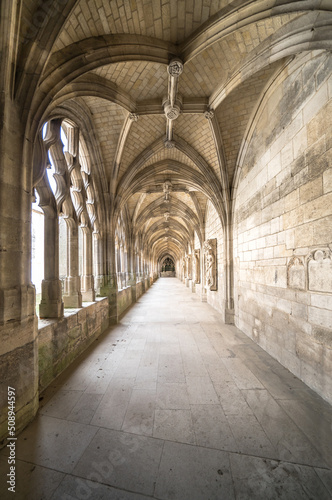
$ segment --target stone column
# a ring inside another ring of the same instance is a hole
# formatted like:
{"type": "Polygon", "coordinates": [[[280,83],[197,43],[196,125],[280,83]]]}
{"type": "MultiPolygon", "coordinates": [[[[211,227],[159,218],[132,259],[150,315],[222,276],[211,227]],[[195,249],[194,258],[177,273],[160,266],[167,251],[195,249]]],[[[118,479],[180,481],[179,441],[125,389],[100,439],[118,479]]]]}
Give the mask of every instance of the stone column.
{"type": "Polygon", "coordinates": [[[67,227],[67,276],[65,280],[65,289],[63,298],[64,300],[64,306],[67,308],[82,308],[82,301],[81,286],[79,272],[79,260],[78,237],[78,229],[77,224],[73,219],[69,218],[66,219],[67,227]]]}
{"type": "Polygon", "coordinates": [[[94,273],[94,278],[96,294],[100,296],[100,289],[103,284],[103,248],[102,244],[103,242],[99,232],[93,232],[93,244],[94,252],[93,250],[94,273]]]}
{"type": "Polygon", "coordinates": [[[129,246],[127,254],[128,276],[128,285],[131,287],[132,303],[136,302],[136,276],[135,253],[133,244],[131,243],[129,246]]]}
{"type": "MultiPolygon", "coordinates": [[[[2,0],[1,5],[0,28],[2,35],[0,39],[0,210],[0,329],[0,441],[8,437],[8,409],[6,405],[8,386],[15,388],[16,434],[36,415],[38,407],[38,345],[37,341],[38,327],[35,309],[35,289],[31,282],[31,212],[32,190],[32,166],[31,155],[23,157],[24,139],[24,127],[22,123],[22,111],[12,97],[13,82],[11,76],[15,74],[16,44],[15,27],[19,14],[20,3],[9,0],[2,0]]],[[[26,151],[31,153],[32,144],[27,141],[26,151]]]]}
{"type": "Polygon", "coordinates": [[[106,273],[104,276],[104,281],[103,285],[100,290],[100,295],[108,297],[109,303],[109,324],[117,324],[118,320],[118,290],[116,266],[115,232],[116,222],[111,218],[108,229],[106,261],[106,273]]]}
{"type": "Polygon", "coordinates": [[[204,256],[204,252],[202,252],[200,265],[201,271],[201,286],[200,290],[201,294],[201,301],[203,302],[207,302],[207,291],[205,285],[206,278],[205,267],[204,256]]]}
{"type": "Polygon", "coordinates": [[[185,258],[186,265],[185,266],[185,283],[186,287],[189,287],[189,258],[188,254],[185,258]]]}
{"type": "Polygon", "coordinates": [[[82,296],[83,301],[91,302],[95,302],[94,277],[92,271],[93,266],[92,259],[92,230],[87,226],[82,227],[83,235],[83,274],[81,278],[82,296]]]}
{"type": "Polygon", "coordinates": [[[233,268],[234,270],[233,259],[233,237],[232,224],[228,224],[225,229],[224,234],[224,244],[226,261],[225,264],[225,295],[226,299],[225,316],[225,324],[234,324],[234,285],[233,268]]]}
{"type": "Polygon", "coordinates": [[[44,212],[44,278],[42,282],[42,294],[39,309],[39,314],[40,318],[62,318],[64,310],[64,304],[62,298],[62,286],[59,277],[59,225],[57,213],[55,207],[45,207],[41,200],[41,206],[44,212]]]}

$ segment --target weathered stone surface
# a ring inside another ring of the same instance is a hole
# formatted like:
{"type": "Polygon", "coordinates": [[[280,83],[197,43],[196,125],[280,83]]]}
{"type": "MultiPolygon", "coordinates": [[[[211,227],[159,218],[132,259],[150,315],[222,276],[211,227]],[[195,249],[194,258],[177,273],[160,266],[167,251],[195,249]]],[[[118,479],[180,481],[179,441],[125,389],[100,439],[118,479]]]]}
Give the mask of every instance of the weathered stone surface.
{"type": "MultiPolygon", "coordinates": [[[[284,79],[282,101],[289,104],[288,116],[282,116],[284,109],[280,107],[269,123],[264,122],[266,129],[257,124],[257,129],[263,137],[267,137],[268,153],[264,151],[254,132],[249,148],[247,161],[252,161],[250,171],[243,171],[237,202],[237,246],[236,295],[241,298],[235,306],[235,322],[253,339],[321,394],[325,393],[328,382],[330,347],[329,332],[331,328],[332,304],[329,298],[332,290],[331,245],[332,228],[331,224],[330,175],[330,143],[331,101],[328,102],[326,83],[319,71],[320,91],[316,93],[314,75],[308,76],[308,82],[295,80],[296,70],[284,79]],[[256,202],[264,192],[265,186],[269,186],[268,197],[264,201],[263,226],[255,227],[254,216],[260,209],[256,202]],[[274,238],[272,221],[276,220],[280,215],[282,223],[277,226],[278,240],[274,238]],[[287,266],[275,266],[281,257],[287,257],[287,266]],[[264,154],[270,160],[263,166],[259,159],[264,154]],[[278,136],[273,136],[278,127],[284,127],[278,136]],[[263,186],[259,180],[260,175],[264,181],[263,186]],[[288,289],[282,289],[284,281],[288,289]],[[295,94],[302,91],[301,97],[295,94]],[[283,277],[286,270],[286,283],[283,277]],[[268,201],[274,201],[269,207],[268,201]]],[[[313,68],[326,67],[325,61],[320,67],[318,60],[310,62],[309,58],[300,73],[309,75],[313,68]]]]}
{"type": "MultiPolygon", "coordinates": [[[[221,313],[226,323],[235,320],[248,335],[322,392],[326,384],[327,364],[323,362],[315,382],[313,373],[320,366],[299,348],[297,356],[294,346],[295,329],[309,337],[302,343],[316,345],[311,333],[317,327],[329,329],[331,254],[319,259],[318,248],[331,250],[332,184],[331,64],[328,2],[230,2],[173,1],[108,2],[97,0],[61,1],[61,16],[58,1],[35,7],[31,1],[18,2],[4,1],[0,30],[0,96],[0,283],[1,353],[6,356],[36,340],[35,288],[31,285],[31,257],[36,246],[31,244],[31,200],[37,200],[44,229],[44,260],[35,287],[43,278],[39,316],[49,322],[39,337],[40,385],[44,386],[65,367],[108,325],[118,323],[120,315],[152,285],[165,258],[173,259],[176,277],[221,313]],[[205,241],[216,242],[212,252],[203,257],[205,241]],[[95,291],[106,299],[95,303],[95,291]]],[[[324,334],[320,345],[322,359],[329,359],[324,334]]],[[[31,368],[37,363],[37,359],[29,357],[31,368]]]]}
{"type": "Polygon", "coordinates": [[[292,288],[303,290],[306,288],[306,278],[305,267],[302,259],[298,257],[293,257],[288,264],[287,277],[288,286],[292,288]]]}
{"type": "Polygon", "coordinates": [[[323,292],[327,292],[332,293],[332,265],[331,254],[329,250],[328,251],[320,250],[320,249],[313,252],[310,256],[308,263],[308,284],[309,290],[323,292]]]}
{"type": "Polygon", "coordinates": [[[218,287],[217,261],[217,239],[209,239],[204,242],[204,254],[205,276],[205,289],[212,291],[216,291],[218,287]]]}

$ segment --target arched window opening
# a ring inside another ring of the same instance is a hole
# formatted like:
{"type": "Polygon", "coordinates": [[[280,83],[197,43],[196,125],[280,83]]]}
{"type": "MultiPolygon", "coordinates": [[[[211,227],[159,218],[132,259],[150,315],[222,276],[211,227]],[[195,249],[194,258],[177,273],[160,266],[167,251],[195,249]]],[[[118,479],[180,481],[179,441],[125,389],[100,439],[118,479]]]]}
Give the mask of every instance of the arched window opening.
{"type": "Polygon", "coordinates": [[[44,124],[42,131],[47,157],[46,174],[38,185],[41,190],[45,215],[45,239],[37,245],[41,248],[45,247],[44,253],[46,261],[44,265],[39,265],[39,270],[44,268],[44,276],[42,290],[43,317],[60,317],[59,303],[63,300],[65,308],[77,308],[82,307],[82,301],[93,302],[95,298],[93,256],[97,254],[99,263],[96,267],[99,276],[103,272],[100,268],[102,261],[101,255],[102,245],[98,220],[93,181],[91,174],[90,162],[88,150],[78,127],[70,121],[55,119],[44,124]],[[60,298],[53,307],[54,286],[57,279],[60,298]],[[95,232],[99,237],[93,237],[95,232]]]}
{"type": "Polygon", "coordinates": [[[59,256],[60,254],[59,263],[59,278],[61,282],[62,286],[62,293],[64,293],[65,288],[65,281],[67,274],[67,257],[68,259],[67,250],[67,225],[64,217],[60,215],[59,220],[59,256]]]}
{"type": "Polygon", "coordinates": [[[39,313],[39,306],[41,299],[42,281],[44,278],[44,211],[39,207],[40,200],[39,195],[35,189],[35,201],[32,205],[31,228],[31,282],[35,285],[36,293],[36,308],[37,316],[39,313]]]}
{"type": "Polygon", "coordinates": [[[60,135],[61,141],[63,145],[63,152],[69,151],[68,150],[68,141],[66,133],[63,126],[61,126],[60,129],[60,135]]]}
{"type": "Polygon", "coordinates": [[[54,195],[55,195],[57,190],[57,186],[54,175],[56,174],[54,162],[52,156],[52,155],[49,150],[48,153],[48,158],[49,162],[47,166],[47,170],[46,170],[49,183],[51,189],[54,195]]]}
{"type": "Polygon", "coordinates": [[[78,245],[79,265],[79,273],[80,277],[82,277],[84,273],[84,263],[83,244],[83,232],[82,227],[79,227],[78,234],[78,245]]]}

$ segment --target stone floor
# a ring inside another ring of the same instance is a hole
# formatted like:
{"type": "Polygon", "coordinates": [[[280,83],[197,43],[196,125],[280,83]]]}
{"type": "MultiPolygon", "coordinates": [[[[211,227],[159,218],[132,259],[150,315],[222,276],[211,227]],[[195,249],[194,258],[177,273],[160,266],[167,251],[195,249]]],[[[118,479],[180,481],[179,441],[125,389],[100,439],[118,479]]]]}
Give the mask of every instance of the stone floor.
{"type": "Polygon", "coordinates": [[[38,416],[17,439],[16,494],[8,493],[4,479],[8,472],[7,449],[0,451],[0,498],[43,500],[84,500],[91,499],[142,500],[150,498],[163,500],[300,499],[332,499],[332,467],[331,407],[233,326],[223,326],[219,314],[207,304],[202,302],[175,278],[162,278],[133,306],[118,325],[110,329],[44,392],[38,416]]]}

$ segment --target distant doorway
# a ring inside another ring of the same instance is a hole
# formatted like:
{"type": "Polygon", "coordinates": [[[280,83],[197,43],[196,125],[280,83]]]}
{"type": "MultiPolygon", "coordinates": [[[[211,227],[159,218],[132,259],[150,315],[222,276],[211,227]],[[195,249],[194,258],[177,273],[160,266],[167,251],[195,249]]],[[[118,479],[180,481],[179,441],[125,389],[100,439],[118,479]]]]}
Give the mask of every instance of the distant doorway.
{"type": "Polygon", "coordinates": [[[161,272],[160,276],[163,277],[174,277],[175,275],[175,264],[173,260],[169,257],[167,257],[163,262],[161,268],[161,272]]]}

